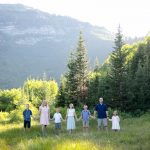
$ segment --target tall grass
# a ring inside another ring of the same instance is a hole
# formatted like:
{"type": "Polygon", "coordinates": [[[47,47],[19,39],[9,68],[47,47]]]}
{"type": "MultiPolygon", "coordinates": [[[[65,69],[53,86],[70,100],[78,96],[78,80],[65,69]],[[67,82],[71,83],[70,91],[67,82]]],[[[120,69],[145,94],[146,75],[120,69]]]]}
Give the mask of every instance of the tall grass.
{"type": "Polygon", "coordinates": [[[150,115],[148,114],[138,118],[132,118],[121,120],[121,132],[115,132],[111,131],[111,127],[109,122],[109,132],[103,131],[97,131],[97,124],[96,120],[91,120],[90,123],[91,128],[90,128],[88,133],[83,132],[82,129],[81,122],[77,122],[77,129],[70,135],[66,130],[66,125],[67,124],[63,123],[63,127],[61,132],[58,136],[55,132],[53,123],[52,122],[48,128],[48,136],[42,136],[41,132],[40,127],[36,122],[32,123],[32,127],[30,131],[24,132],[23,127],[22,129],[22,124],[7,124],[0,123],[0,150],[150,150],[150,115]]]}

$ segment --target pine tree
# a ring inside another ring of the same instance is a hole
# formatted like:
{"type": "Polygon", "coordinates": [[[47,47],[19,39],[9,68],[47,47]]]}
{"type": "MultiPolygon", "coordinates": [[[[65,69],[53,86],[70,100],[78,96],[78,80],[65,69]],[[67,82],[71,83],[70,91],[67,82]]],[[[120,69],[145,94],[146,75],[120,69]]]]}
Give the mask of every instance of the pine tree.
{"type": "Polygon", "coordinates": [[[75,54],[71,53],[70,59],[67,66],[68,68],[68,72],[66,74],[66,88],[68,92],[67,95],[66,100],[67,98],[68,103],[72,102],[76,104],[77,106],[78,102],[79,89],[79,85],[77,70],[77,66],[76,61],[75,54]]]}
{"type": "Polygon", "coordinates": [[[71,102],[75,104],[75,105],[79,105],[86,102],[87,90],[88,69],[88,65],[87,52],[84,43],[84,42],[81,31],[80,33],[79,39],[78,43],[77,48],[73,53],[71,53],[67,66],[68,70],[66,74],[65,75],[65,87],[63,87],[64,91],[62,89],[61,92],[61,96],[64,96],[65,101],[63,100],[64,103],[67,104],[71,102]]]}
{"type": "Polygon", "coordinates": [[[94,72],[99,72],[100,70],[100,66],[98,58],[96,58],[94,68],[94,72]]]}
{"type": "Polygon", "coordinates": [[[124,46],[123,40],[123,36],[121,32],[120,26],[119,25],[118,32],[115,38],[115,44],[114,51],[112,53],[110,60],[110,65],[111,69],[110,76],[111,80],[110,84],[112,93],[112,98],[114,102],[115,107],[122,109],[124,106],[125,108],[126,94],[126,67],[125,69],[126,53],[122,50],[123,44],[124,46]]]}
{"type": "Polygon", "coordinates": [[[78,40],[78,45],[76,53],[76,59],[77,75],[79,87],[78,100],[81,102],[85,102],[87,94],[87,87],[88,71],[88,66],[87,51],[85,47],[85,44],[83,39],[82,32],[80,32],[79,41],[78,40]]]}

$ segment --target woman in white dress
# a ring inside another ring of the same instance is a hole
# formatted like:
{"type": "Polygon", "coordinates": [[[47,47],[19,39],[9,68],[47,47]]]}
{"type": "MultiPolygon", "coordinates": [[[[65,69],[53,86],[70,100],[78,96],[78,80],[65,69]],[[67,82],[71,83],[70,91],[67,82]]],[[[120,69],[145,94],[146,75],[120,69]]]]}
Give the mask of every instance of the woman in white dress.
{"type": "Polygon", "coordinates": [[[46,128],[48,124],[49,126],[50,114],[50,113],[47,101],[45,100],[43,100],[42,104],[39,108],[40,122],[40,123],[42,126],[42,131],[43,135],[48,134],[46,132],[46,128]]]}
{"type": "Polygon", "coordinates": [[[113,114],[112,119],[109,119],[109,121],[112,121],[112,130],[117,131],[121,130],[120,129],[120,123],[119,125],[120,119],[118,115],[117,116],[117,111],[114,111],[113,114]]]}
{"type": "Polygon", "coordinates": [[[75,118],[77,121],[77,117],[75,112],[74,105],[72,104],[70,104],[68,109],[67,110],[66,118],[67,120],[67,129],[69,132],[70,134],[74,128],[75,130],[75,118]]]}

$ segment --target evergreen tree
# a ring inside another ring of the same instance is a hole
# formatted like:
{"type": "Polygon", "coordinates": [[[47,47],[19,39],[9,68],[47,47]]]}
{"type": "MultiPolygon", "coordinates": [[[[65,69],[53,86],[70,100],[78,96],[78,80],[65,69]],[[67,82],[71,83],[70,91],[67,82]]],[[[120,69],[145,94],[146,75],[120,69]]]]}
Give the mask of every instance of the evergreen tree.
{"type": "Polygon", "coordinates": [[[123,51],[122,48],[124,44],[123,41],[123,36],[121,32],[120,26],[119,25],[118,32],[115,38],[115,44],[114,51],[112,53],[110,60],[110,68],[111,66],[110,76],[111,80],[110,81],[110,85],[112,93],[112,98],[114,103],[114,107],[121,108],[119,109],[124,109],[125,105],[126,97],[126,69],[125,65],[126,57],[126,52],[123,51]]]}
{"type": "MultiPolygon", "coordinates": [[[[63,87],[64,90],[61,89],[61,95],[59,98],[59,101],[62,101],[60,98],[62,96],[65,96],[61,98],[66,99],[65,100],[65,101],[63,100],[64,103],[67,104],[71,102],[75,104],[75,105],[79,105],[86,102],[87,90],[88,69],[88,67],[87,52],[84,43],[83,36],[82,38],[82,33],[80,32],[79,40],[78,42],[77,49],[73,52],[75,53],[71,53],[67,66],[68,70],[66,74],[65,75],[65,87],[63,87]]],[[[62,88],[62,84],[61,87],[62,88]]]]}
{"type": "Polygon", "coordinates": [[[98,58],[96,58],[94,68],[94,72],[99,72],[100,70],[100,66],[98,58]]]}
{"type": "Polygon", "coordinates": [[[83,103],[87,102],[84,100],[86,100],[87,92],[87,88],[88,72],[88,66],[87,51],[85,47],[85,44],[83,39],[82,32],[80,32],[80,34],[77,48],[76,53],[76,65],[77,73],[76,71],[78,82],[79,87],[78,100],[81,102],[85,102],[83,103]]]}
{"type": "Polygon", "coordinates": [[[67,66],[68,67],[68,71],[65,76],[66,76],[66,88],[68,92],[67,91],[67,95],[66,97],[67,103],[70,103],[71,102],[76,104],[77,106],[78,102],[79,88],[79,83],[78,79],[76,59],[75,54],[71,53],[70,59],[67,66]]]}

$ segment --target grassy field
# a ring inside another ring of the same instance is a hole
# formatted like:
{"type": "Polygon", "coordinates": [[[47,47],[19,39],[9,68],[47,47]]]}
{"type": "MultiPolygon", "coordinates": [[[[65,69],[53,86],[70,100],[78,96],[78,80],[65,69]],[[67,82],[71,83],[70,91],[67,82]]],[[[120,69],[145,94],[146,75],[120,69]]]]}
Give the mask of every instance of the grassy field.
{"type": "Polygon", "coordinates": [[[67,124],[63,123],[63,127],[61,133],[58,135],[55,134],[54,129],[54,125],[52,122],[48,128],[48,136],[43,137],[41,133],[40,127],[37,123],[33,122],[32,128],[30,132],[24,132],[22,128],[22,124],[14,124],[0,123],[0,150],[150,150],[150,115],[147,114],[139,118],[132,118],[121,120],[121,132],[115,132],[111,131],[111,122],[109,122],[109,132],[103,131],[98,131],[96,126],[97,124],[96,120],[91,120],[90,124],[91,127],[88,133],[82,132],[81,122],[77,122],[77,129],[72,134],[68,134],[66,130],[66,125],[67,124]]]}

